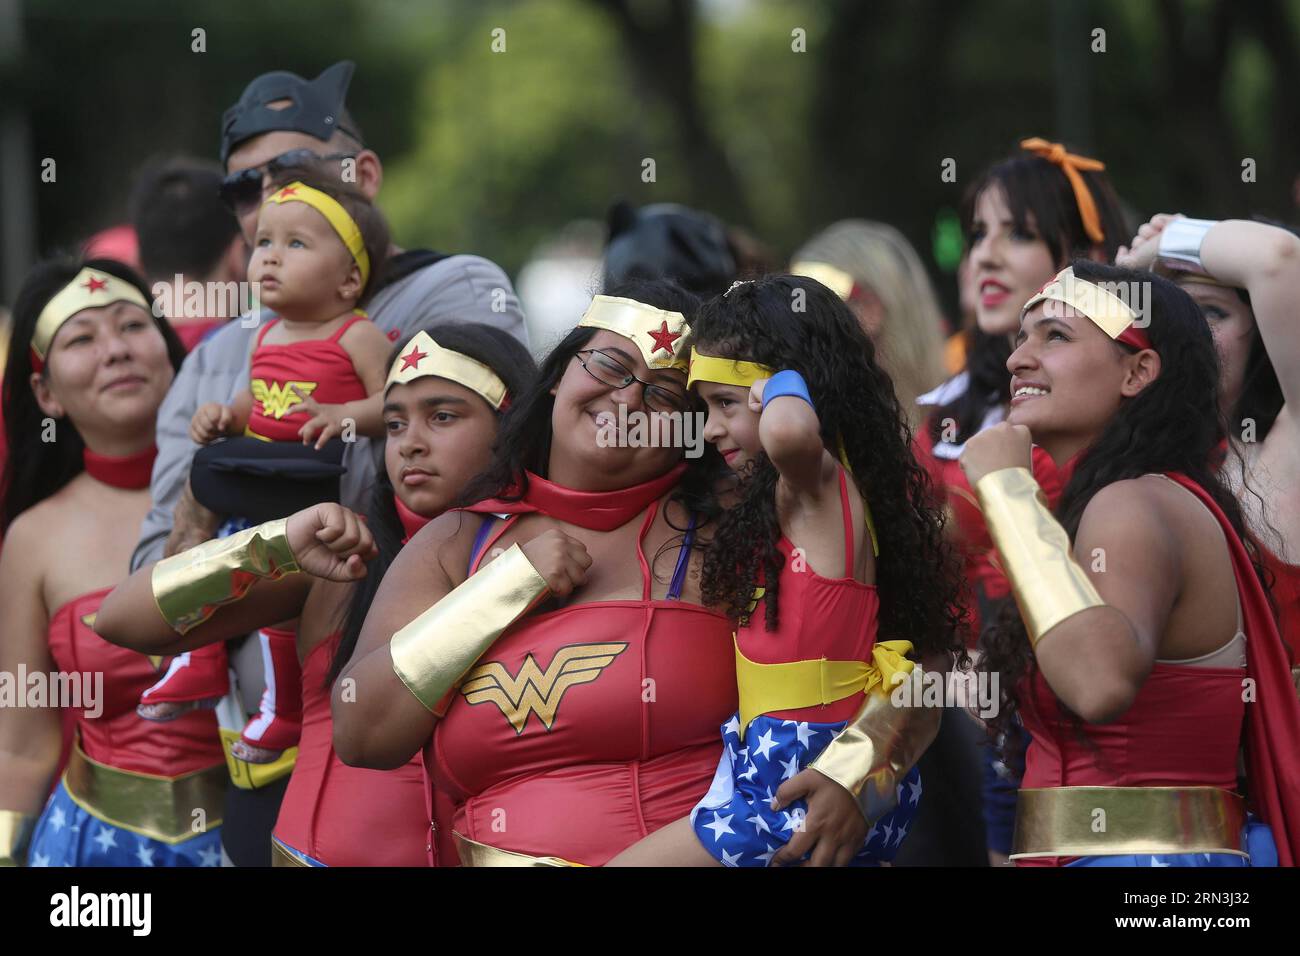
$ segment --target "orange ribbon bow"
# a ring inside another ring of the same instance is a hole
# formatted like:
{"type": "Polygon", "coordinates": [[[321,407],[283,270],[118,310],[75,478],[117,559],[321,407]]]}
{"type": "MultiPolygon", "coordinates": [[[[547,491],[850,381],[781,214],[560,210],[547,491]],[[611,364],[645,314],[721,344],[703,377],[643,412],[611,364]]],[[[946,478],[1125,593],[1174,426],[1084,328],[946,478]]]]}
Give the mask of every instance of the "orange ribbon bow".
{"type": "Polygon", "coordinates": [[[1100,171],[1105,169],[1105,164],[1098,160],[1066,152],[1065,146],[1037,137],[1021,140],[1020,147],[1041,157],[1058,166],[1066,176],[1074,193],[1078,209],[1086,234],[1094,243],[1102,243],[1105,237],[1093,197],[1079,170],[1100,171]]]}

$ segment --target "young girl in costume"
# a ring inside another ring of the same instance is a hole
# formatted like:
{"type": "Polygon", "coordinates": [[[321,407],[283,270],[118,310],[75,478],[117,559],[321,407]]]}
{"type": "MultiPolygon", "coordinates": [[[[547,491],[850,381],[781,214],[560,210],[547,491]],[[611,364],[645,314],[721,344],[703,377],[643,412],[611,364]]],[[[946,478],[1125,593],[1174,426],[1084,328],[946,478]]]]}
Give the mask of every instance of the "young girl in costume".
{"type": "Polygon", "coordinates": [[[1025,305],[1016,349],[1007,362],[1012,375],[1010,419],[969,441],[961,459],[1020,607],[984,635],[981,668],[1000,676],[1003,701],[995,726],[1020,716],[1031,738],[1019,800],[1012,858],[1021,865],[1198,866],[1294,865],[1300,852],[1300,764],[1293,743],[1300,735],[1300,707],[1289,679],[1286,655],[1246,540],[1240,507],[1211,462],[1225,434],[1216,395],[1220,372],[1210,331],[1194,301],[1175,285],[1154,275],[1078,260],[1025,305]],[[1028,469],[1031,437],[1068,477],[1059,504],[1053,513],[1028,469]],[[1239,756],[1244,751],[1245,795],[1238,793],[1239,756]]]}
{"type": "Polygon", "coordinates": [[[338,504],[316,505],[280,521],[200,546],[140,570],[107,599],[95,625],[104,636],[147,652],[173,652],[224,640],[267,622],[298,616],[297,649],[302,659],[303,734],[273,834],[272,855],[274,865],[421,866],[427,862],[430,817],[418,758],[385,772],[344,766],[333,749],[329,694],[334,678],[351,656],[359,631],[386,569],[410,537],[455,501],[470,478],[488,464],[502,413],[531,380],[536,368],[524,347],[502,330],[478,324],[447,324],[417,334],[393,350],[383,412],[386,429],[385,460],[365,522],[338,504]],[[259,543],[272,552],[280,546],[279,527],[300,574],[257,562],[259,543]],[[193,586],[199,575],[211,579],[208,591],[193,586]],[[242,590],[232,570],[248,571],[242,590]],[[188,568],[188,580],[175,577],[176,567],[188,568]],[[372,547],[379,553],[360,570],[372,547]]]}
{"type": "MultiPolygon", "coordinates": [[[[296,173],[261,205],[248,277],[259,286],[262,302],[276,314],[256,336],[250,362],[250,385],[230,407],[208,402],[196,411],[191,426],[191,439],[206,446],[196,454],[190,480],[197,501],[217,513],[259,522],[288,514],[316,501],[336,500],[344,431],[350,421],[357,432],[374,438],[382,434],[381,395],[391,341],[359,308],[377,287],[375,267],[384,261],[389,236],[381,214],[360,194],[319,173],[296,173]]],[[[271,763],[296,741],[302,724],[293,622],[285,622],[259,631],[268,685],[259,710],[232,746],[232,755],[252,763],[271,763]]],[[[141,716],[163,721],[197,705],[213,705],[229,688],[224,645],[214,644],[200,652],[181,655],[166,676],[142,695],[141,716]]]]}
{"type": "Polygon", "coordinates": [[[946,671],[959,649],[958,577],[926,476],[911,454],[905,420],[888,377],[875,363],[872,345],[841,298],[820,283],[798,275],[741,283],[703,307],[694,324],[690,382],[709,406],[705,435],[742,480],[705,555],[703,597],[739,618],[734,637],[740,708],[722,727],[724,752],[711,787],[688,817],[654,834],[615,861],[624,864],[719,863],[738,867],[793,863],[805,857],[805,806],[793,777],[811,766],[829,787],[843,786],[864,799],[857,844],[820,845],[809,858],[814,865],[872,865],[891,860],[906,835],[923,787],[912,766],[937,729],[938,710],[897,706],[889,697],[915,668],[908,655],[928,658],[946,671]],[[884,740],[892,730],[905,745],[862,775],[842,759],[840,735],[884,740]]]}
{"type": "Polygon", "coordinates": [[[103,598],[128,571],[132,542],[148,509],[157,412],[183,358],[183,347],[164,319],[154,317],[149,289],[127,267],[109,260],[40,263],[28,276],[15,303],[12,345],[5,371],[4,415],[12,452],[4,471],[3,526],[6,536],[0,559],[0,597],[4,626],[0,649],[0,673],[30,675],[20,686],[29,706],[0,706],[0,864],[26,862],[35,866],[218,866],[226,773],[214,715],[192,712],[165,726],[140,720],[135,709],[141,691],[157,680],[163,660],[106,643],[91,630],[103,598]],[[36,677],[44,678],[49,695],[30,696],[36,677]]]}

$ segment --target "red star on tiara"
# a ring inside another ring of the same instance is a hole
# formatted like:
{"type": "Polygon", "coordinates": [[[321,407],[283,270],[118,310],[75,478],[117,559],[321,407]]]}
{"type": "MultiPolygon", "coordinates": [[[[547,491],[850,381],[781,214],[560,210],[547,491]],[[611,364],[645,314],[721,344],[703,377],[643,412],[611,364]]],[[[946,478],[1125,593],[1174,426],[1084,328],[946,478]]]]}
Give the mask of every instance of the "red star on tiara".
{"type": "Polygon", "coordinates": [[[281,189],[278,194],[278,197],[282,199],[296,194],[298,188],[290,186],[286,186],[281,189]]]}
{"type": "Polygon", "coordinates": [[[411,368],[418,368],[419,363],[429,354],[420,351],[418,345],[415,345],[410,352],[402,356],[403,364],[399,371],[404,371],[411,368]]]}
{"type": "Polygon", "coordinates": [[[671,355],[673,351],[673,344],[675,340],[681,337],[681,332],[675,333],[670,332],[665,319],[659,330],[648,333],[655,342],[655,346],[652,352],[662,349],[671,355]]]}
{"type": "Polygon", "coordinates": [[[82,287],[91,292],[101,291],[105,289],[107,285],[107,280],[94,276],[92,273],[88,278],[86,283],[82,287]]]}

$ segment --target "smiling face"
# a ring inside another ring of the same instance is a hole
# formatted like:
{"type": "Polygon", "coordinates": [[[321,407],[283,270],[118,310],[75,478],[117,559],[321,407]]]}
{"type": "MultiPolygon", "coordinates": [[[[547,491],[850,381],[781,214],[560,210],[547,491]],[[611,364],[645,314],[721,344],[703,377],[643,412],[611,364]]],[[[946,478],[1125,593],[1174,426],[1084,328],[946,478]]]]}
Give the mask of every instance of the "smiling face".
{"type": "Polygon", "coordinates": [[[703,434],[705,440],[715,445],[733,472],[742,473],[762,450],[759,438],[759,424],[760,414],[750,409],[748,403],[750,389],[740,386],[701,381],[697,384],[699,395],[706,403],[708,415],[703,434]]]}
{"type": "Polygon", "coordinates": [[[1126,399],[1136,395],[1159,374],[1159,355],[1150,349],[1132,355],[1116,343],[1092,321],[1072,308],[1054,302],[1050,317],[1046,316],[1043,302],[1026,312],[1007,366],[1012,374],[1009,422],[1028,426],[1034,441],[1045,448],[1059,464],[1096,439],[1126,399]]]}
{"type": "Polygon", "coordinates": [[[489,465],[498,422],[497,415],[477,393],[455,382],[436,376],[428,376],[390,387],[384,399],[383,418],[387,434],[385,460],[387,474],[402,504],[424,517],[436,517],[450,506],[470,480],[489,465]]]}
{"type": "Polygon", "coordinates": [[[261,209],[248,273],[250,281],[259,282],[262,303],[288,318],[323,321],[336,316],[356,302],[361,290],[360,271],[347,248],[322,213],[305,202],[266,203],[261,209]]]}
{"type": "Polygon", "coordinates": [[[970,236],[970,281],[975,291],[975,312],[979,329],[989,335],[1012,335],[1017,331],[1021,307],[1059,270],[1046,243],[1038,234],[1031,213],[1023,230],[1016,226],[1002,187],[994,182],[982,191],[976,201],[970,236]]]}
{"type": "Polygon", "coordinates": [[[1255,320],[1251,308],[1238,294],[1236,289],[1194,281],[1182,280],[1178,284],[1199,306],[1213,335],[1221,366],[1219,390],[1221,408],[1233,410],[1240,399],[1251,347],[1256,331],[1255,320]]]}
{"type": "Polygon", "coordinates": [[[130,442],[141,429],[152,433],[157,411],[174,377],[166,342],[150,314],[136,303],[118,302],[104,307],[85,309],[70,318],[55,332],[46,359],[45,374],[33,373],[30,385],[43,412],[56,419],[66,415],[86,441],[130,442]]]}
{"type": "Polygon", "coordinates": [[[579,356],[572,357],[551,393],[555,399],[551,415],[552,435],[549,474],[552,481],[580,490],[611,490],[645,482],[668,472],[684,455],[683,447],[671,447],[668,423],[652,415],[644,400],[643,387],[637,380],[618,388],[596,378],[579,360],[591,363],[599,359],[586,350],[598,350],[615,359],[638,379],[672,389],[684,399],[686,374],[680,369],[649,369],[639,350],[628,338],[607,330],[597,330],[579,356]],[[650,415],[650,428],[657,428],[655,441],[647,440],[629,448],[629,441],[607,441],[612,425],[620,420],[620,406],[625,406],[630,431],[635,413],[650,415]]]}

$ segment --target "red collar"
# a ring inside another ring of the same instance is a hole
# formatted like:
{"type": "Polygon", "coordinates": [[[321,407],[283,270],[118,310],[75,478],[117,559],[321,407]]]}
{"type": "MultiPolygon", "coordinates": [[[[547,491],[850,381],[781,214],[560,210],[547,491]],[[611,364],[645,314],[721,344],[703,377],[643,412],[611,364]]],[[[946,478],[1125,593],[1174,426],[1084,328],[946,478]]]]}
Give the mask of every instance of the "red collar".
{"type": "Polygon", "coordinates": [[[405,532],[405,536],[402,540],[403,546],[421,529],[432,520],[413,511],[405,505],[398,496],[394,494],[394,502],[399,519],[405,532]]]}
{"type": "Polygon", "coordinates": [[[146,449],[135,454],[121,457],[114,457],[97,454],[88,448],[83,448],[83,461],[86,472],[97,480],[114,487],[132,490],[144,489],[150,485],[152,468],[157,454],[157,447],[152,445],[146,449]]]}
{"type": "MultiPolygon", "coordinates": [[[[526,471],[527,491],[520,501],[491,499],[479,502],[464,509],[471,512],[511,514],[540,512],[558,520],[596,531],[609,531],[622,526],[678,484],[687,467],[687,462],[681,462],[662,476],[628,488],[594,492],[569,489],[526,471]]],[[[508,494],[513,495],[518,490],[512,489],[508,494]]]]}

